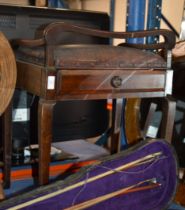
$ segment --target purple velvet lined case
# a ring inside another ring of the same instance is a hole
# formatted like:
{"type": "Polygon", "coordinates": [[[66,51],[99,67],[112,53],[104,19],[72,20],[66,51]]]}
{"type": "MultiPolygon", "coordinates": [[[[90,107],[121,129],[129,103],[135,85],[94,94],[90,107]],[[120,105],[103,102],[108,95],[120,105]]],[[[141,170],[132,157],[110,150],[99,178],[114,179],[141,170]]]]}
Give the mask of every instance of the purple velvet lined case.
{"type": "Polygon", "coordinates": [[[177,181],[177,162],[173,147],[163,140],[151,140],[149,141],[143,141],[127,150],[115,155],[110,156],[91,166],[83,168],[80,171],[63,181],[57,181],[56,183],[45,186],[24,194],[0,203],[0,209],[15,209],[54,210],[71,209],[109,210],[162,210],[166,208],[173,198],[176,191],[177,181]],[[120,190],[122,194],[119,193],[120,190]]]}

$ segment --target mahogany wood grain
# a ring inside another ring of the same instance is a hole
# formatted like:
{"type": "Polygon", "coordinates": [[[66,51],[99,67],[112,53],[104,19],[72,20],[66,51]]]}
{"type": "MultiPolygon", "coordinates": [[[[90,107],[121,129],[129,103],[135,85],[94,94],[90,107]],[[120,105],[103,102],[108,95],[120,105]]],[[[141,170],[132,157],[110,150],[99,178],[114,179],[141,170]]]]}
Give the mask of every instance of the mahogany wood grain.
{"type": "Polygon", "coordinates": [[[54,101],[49,101],[42,99],[39,100],[38,115],[38,129],[39,149],[39,184],[41,185],[45,184],[49,182],[49,172],[50,154],[51,147],[52,133],[52,128],[53,112],[53,108],[56,102],[54,101]]]}
{"type": "Polygon", "coordinates": [[[42,72],[43,68],[39,66],[35,65],[29,65],[26,63],[17,61],[17,70],[18,68],[17,75],[17,82],[16,87],[22,89],[27,90],[27,91],[36,95],[42,95],[42,82],[41,84],[42,78],[42,72]]]}
{"type": "Polygon", "coordinates": [[[161,134],[160,136],[166,140],[170,143],[171,143],[172,139],[173,132],[173,128],[175,119],[176,102],[173,98],[169,96],[163,99],[162,114],[163,112],[161,127],[161,134]]]}
{"type": "Polygon", "coordinates": [[[94,29],[88,27],[84,27],[76,25],[69,24],[64,22],[54,22],[45,27],[45,28],[42,33],[46,40],[48,46],[55,45],[62,43],[62,40],[61,33],[68,32],[73,32],[74,36],[76,36],[79,34],[83,34],[83,35],[99,37],[108,38],[126,39],[131,38],[135,38],[153,36],[160,36],[164,38],[164,42],[162,41],[158,43],[152,44],[127,44],[127,46],[131,46],[136,48],[145,49],[162,49],[171,50],[175,45],[175,37],[173,32],[165,29],[153,30],[136,31],[120,32],[114,32],[102,30],[94,29]]]}
{"type": "Polygon", "coordinates": [[[54,89],[49,89],[47,88],[48,82],[48,77],[50,76],[54,76],[56,79],[56,74],[57,72],[50,68],[50,69],[45,68],[45,67],[33,64],[29,64],[24,62],[18,61],[17,60],[18,76],[17,83],[16,87],[22,89],[23,89],[35,95],[43,97],[46,99],[50,99],[52,100],[56,98],[56,91],[54,86],[54,89]]]}
{"type": "Polygon", "coordinates": [[[146,92],[160,92],[164,91],[165,77],[165,71],[153,70],[155,71],[143,70],[138,70],[140,71],[132,70],[92,70],[87,70],[86,71],[80,70],[60,70],[58,73],[58,80],[59,82],[57,88],[57,96],[61,97],[69,95],[83,94],[94,95],[100,95],[106,94],[110,96],[106,98],[115,98],[114,95],[121,94],[124,96],[124,93],[135,92],[133,93],[146,92]],[[119,88],[114,88],[111,83],[112,80],[115,76],[120,78],[123,82],[119,88]],[[111,96],[112,93],[112,97],[111,96]]]}
{"type": "MultiPolygon", "coordinates": [[[[113,109],[112,132],[112,153],[117,152],[120,145],[120,131],[122,98],[164,97],[166,96],[166,83],[171,74],[166,69],[166,63],[162,61],[158,67],[147,65],[146,69],[142,69],[141,65],[132,65],[136,69],[131,69],[127,67],[123,68],[119,65],[121,61],[116,62],[116,66],[107,69],[107,62],[101,67],[95,63],[95,69],[91,69],[91,63],[89,60],[85,69],[80,66],[72,68],[66,68],[57,65],[55,50],[57,46],[65,43],[62,34],[70,32],[75,38],[82,35],[85,37],[119,38],[124,39],[129,38],[162,35],[165,39],[160,43],[150,45],[144,44],[139,45],[134,45],[135,48],[144,49],[156,49],[171,50],[175,43],[175,36],[171,31],[165,30],[154,30],[134,32],[113,32],[87,28],[62,22],[54,22],[39,31],[39,38],[33,41],[25,40],[17,40],[17,44],[23,47],[34,47],[44,45],[45,53],[43,67],[27,62],[18,61],[18,74],[20,78],[18,80],[18,86],[40,97],[38,110],[39,150],[39,184],[48,184],[49,174],[50,150],[52,135],[52,123],[53,107],[56,101],[72,100],[103,99],[114,99],[113,109]],[[50,76],[54,78],[54,85],[52,89],[48,88],[48,81],[50,76]]],[[[171,133],[170,131],[172,124],[169,119],[173,120],[173,116],[169,112],[174,112],[174,106],[169,105],[166,117],[164,121],[164,126],[168,126],[164,135],[170,139],[171,133]]],[[[95,59],[97,63],[104,61],[104,56],[101,60],[95,59]]],[[[145,55],[141,60],[143,64],[146,59],[145,55]]],[[[79,59],[83,60],[85,53],[79,59]]],[[[75,54],[71,54],[71,60],[75,54]]],[[[161,61],[161,57],[155,62],[161,61]]],[[[130,55],[135,58],[134,54],[130,55]]]]}
{"type": "MultiPolygon", "coordinates": [[[[111,152],[114,153],[119,151],[120,145],[120,129],[121,105],[120,101],[123,98],[129,98],[160,97],[165,97],[166,72],[163,70],[141,70],[137,71],[131,70],[92,70],[94,71],[86,70],[54,70],[54,69],[20,61],[17,61],[18,67],[18,77],[17,87],[23,89],[40,97],[38,118],[39,142],[39,184],[47,184],[49,179],[50,145],[51,147],[52,131],[52,121],[53,107],[56,101],[98,99],[109,99],[107,98],[115,99],[115,105],[113,109],[112,131],[111,138],[111,152]],[[111,81],[114,76],[118,76],[123,82],[120,87],[117,88],[112,86],[111,81]],[[53,91],[47,88],[49,76],[54,76],[56,80],[53,91]]],[[[130,134],[134,130],[130,130],[130,134]]],[[[169,132],[169,139],[171,134],[169,132]]],[[[170,112],[171,108],[167,111],[170,112]]],[[[167,128],[171,130],[171,127],[167,128]]],[[[136,121],[139,120],[135,118],[136,121]]]]}

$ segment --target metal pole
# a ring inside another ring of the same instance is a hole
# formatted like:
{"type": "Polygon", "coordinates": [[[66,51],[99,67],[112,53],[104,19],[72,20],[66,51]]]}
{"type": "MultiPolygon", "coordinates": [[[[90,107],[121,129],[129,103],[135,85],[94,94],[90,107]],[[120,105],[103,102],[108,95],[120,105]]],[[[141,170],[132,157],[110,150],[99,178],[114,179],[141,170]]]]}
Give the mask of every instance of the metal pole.
{"type": "Polygon", "coordinates": [[[68,4],[67,1],[63,0],[48,0],[48,7],[53,8],[68,8],[68,4]]]}
{"type": "MultiPolygon", "coordinates": [[[[147,25],[147,29],[158,29],[160,28],[161,16],[161,12],[162,0],[149,0],[148,8],[147,25]]],[[[160,37],[148,37],[147,39],[147,43],[157,43],[159,38],[160,37]]]]}
{"type": "MultiPolygon", "coordinates": [[[[145,21],[145,10],[146,0],[128,0],[127,3],[127,26],[126,30],[129,31],[135,31],[142,30],[144,29],[145,21]]],[[[132,43],[143,43],[144,41],[144,39],[142,38],[136,38],[132,39],[128,39],[127,42],[132,43]]]]}
{"type": "MultiPolygon", "coordinates": [[[[170,29],[174,32],[177,37],[179,37],[179,33],[176,30],[171,24],[165,16],[161,13],[162,1],[163,0],[149,0],[148,8],[147,25],[147,29],[158,29],[160,28],[161,18],[169,28],[170,29]]],[[[158,41],[159,37],[148,37],[147,39],[147,43],[156,43],[158,41]]]]}
{"type": "MultiPolygon", "coordinates": [[[[113,31],[114,30],[114,26],[115,12],[115,0],[110,0],[110,30],[113,31]]],[[[110,39],[110,44],[113,44],[113,39],[110,39]]]]}

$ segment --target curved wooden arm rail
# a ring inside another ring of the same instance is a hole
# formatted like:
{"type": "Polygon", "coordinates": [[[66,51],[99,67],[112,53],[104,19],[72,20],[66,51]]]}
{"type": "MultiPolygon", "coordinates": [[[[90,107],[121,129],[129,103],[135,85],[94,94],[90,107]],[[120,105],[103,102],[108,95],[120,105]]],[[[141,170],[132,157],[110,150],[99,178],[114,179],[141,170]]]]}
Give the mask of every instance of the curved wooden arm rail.
{"type": "Polygon", "coordinates": [[[46,38],[48,44],[54,44],[59,40],[57,39],[52,39],[52,38],[54,34],[53,33],[60,35],[60,33],[64,32],[65,31],[70,32],[74,32],[92,36],[94,36],[106,38],[114,38],[121,39],[136,38],[152,36],[161,36],[163,37],[165,41],[158,44],[152,45],[143,45],[143,49],[147,46],[149,46],[146,48],[151,48],[151,46],[153,50],[154,46],[157,49],[163,48],[167,49],[171,49],[174,47],[175,43],[175,37],[174,33],[170,31],[165,29],[155,30],[134,31],[128,32],[115,32],[107,31],[92,29],[86,27],[82,27],[68,24],[63,22],[57,22],[50,24],[44,29],[43,34],[46,38]]]}
{"type": "Polygon", "coordinates": [[[8,41],[4,35],[0,31],[0,101],[1,99],[0,106],[0,115],[4,112],[10,102],[11,98],[12,98],[15,87],[16,81],[16,64],[14,54],[12,50],[8,41]]]}
{"type": "Polygon", "coordinates": [[[145,49],[164,49],[168,50],[173,48],[175,45],[175,36],[173,32],[165,29],[155,30],[136,31],[128,32],[113,32],[94,29],[79,26],[65,23],[63,22],[54,22],[56,23],[52,23],[45,27],[45,29],[38,33],[45,38],[42,38],[34,40],[22,40],[18,39],[14,41],[14,44],[32,47],[44,45],[44,44],[53,45],[61,44],[61,33],[66,32],[71,32],[78,33],[90,36],[95,36],[105,38],[115,38],[120,39],[137,38],[153,36],[162,36],[165,40],[161,42],[156,44],[135,44],[133,45],[127,44],[127,46],[132,46],[136,48],[145,49]],[[55,36],[55,39],[53,39],[53,36],[55,36]]]}

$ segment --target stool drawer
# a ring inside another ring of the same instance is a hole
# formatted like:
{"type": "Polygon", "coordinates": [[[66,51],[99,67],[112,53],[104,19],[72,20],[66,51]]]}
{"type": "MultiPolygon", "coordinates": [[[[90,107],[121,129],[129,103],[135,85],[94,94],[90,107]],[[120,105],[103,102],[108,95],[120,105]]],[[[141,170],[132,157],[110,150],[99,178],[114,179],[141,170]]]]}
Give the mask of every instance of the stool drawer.
{"type": "Polygon", "coordinates": [[[113,98],[118,96],[122,97],[133,92],[133,98],[141,93],[146,92],[146,97],[148,92],[154,92],[154,94],[159,94],[159,97],[164,92],[166,73],[162,70],[152,70],[154,71],[146,70],[126,70],[128,71],[122,70],[59,70],[57,77],[58,77],[57,82],[57,97],[61,98],[60,97],[68,99],[74,99],[77,97],[81,99],[92,98],[108,98],[113,98]]]}

